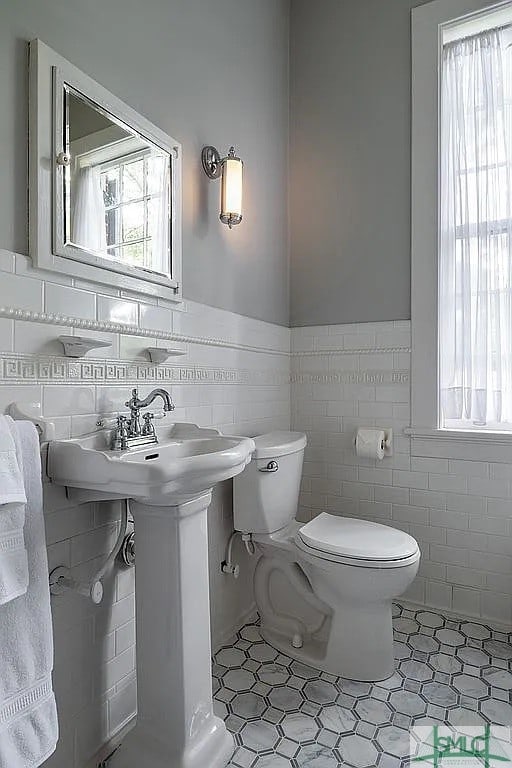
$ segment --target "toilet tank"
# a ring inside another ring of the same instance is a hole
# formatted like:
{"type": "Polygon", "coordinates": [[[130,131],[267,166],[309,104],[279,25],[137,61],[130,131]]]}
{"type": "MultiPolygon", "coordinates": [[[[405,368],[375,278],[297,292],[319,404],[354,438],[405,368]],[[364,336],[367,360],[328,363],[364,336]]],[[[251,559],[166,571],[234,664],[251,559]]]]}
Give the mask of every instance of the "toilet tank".
{"type": "Polygon", "coordinates": [[[297,511],[306,438],[305,434],[298,432],[275,431],[255,438],[256,449],[250,462],[242,473],[234,478],[234,529],[243,533],[272,533],[284,527],[294,519],[297,511]]]}

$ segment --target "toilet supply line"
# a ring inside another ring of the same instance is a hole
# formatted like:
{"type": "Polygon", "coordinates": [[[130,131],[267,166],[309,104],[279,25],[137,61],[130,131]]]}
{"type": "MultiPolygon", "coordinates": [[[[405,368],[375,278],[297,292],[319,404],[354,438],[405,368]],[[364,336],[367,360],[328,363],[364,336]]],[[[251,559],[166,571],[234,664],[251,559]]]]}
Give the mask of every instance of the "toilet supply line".
{"type": "Polygon", "coordinates": [[[226,552],[226,556],[224,560],[221,564],[221,572],[227,575],[232,575],[236,580],[239,576],[240,570],[239,564],[233,563],[233,559],[232,554],[234,542],[237,536],[240,536],[250,557],[255,554],[255,547],[252,541],[252,534],[243,534],[237,531],[233,531],[228,541],[226,552]]]}

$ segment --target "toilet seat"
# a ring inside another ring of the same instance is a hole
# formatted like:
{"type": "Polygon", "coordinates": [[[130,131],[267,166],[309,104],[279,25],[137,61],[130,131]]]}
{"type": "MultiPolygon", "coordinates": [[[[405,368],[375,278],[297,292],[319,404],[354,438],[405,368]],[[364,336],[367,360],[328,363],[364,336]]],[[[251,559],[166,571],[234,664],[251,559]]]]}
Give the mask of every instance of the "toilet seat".
{"type": "Polygon", "coordinates": [[[414,538],[404,532],[388,526],[363,520],[342,517],[326,513],[322,513],[310,522],[300,528],[295,537],[295,542],[299,549],[317,558],[359,567],[388,568],[404,567],[416,561],[420,555],[418,545],[414,538]]]}

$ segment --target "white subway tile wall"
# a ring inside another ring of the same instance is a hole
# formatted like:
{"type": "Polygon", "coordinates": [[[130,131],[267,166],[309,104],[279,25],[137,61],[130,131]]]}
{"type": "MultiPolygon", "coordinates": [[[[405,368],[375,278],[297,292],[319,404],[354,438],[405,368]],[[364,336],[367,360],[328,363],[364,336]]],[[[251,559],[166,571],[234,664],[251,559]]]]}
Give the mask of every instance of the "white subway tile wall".
{"type": "MultiPolygon", "coordinates": [[[[275,429],[300,429],[308,434],[299,518],[306,521],[323,510],[380,521],[407,530],[419,540],[423,555],[420,572],[407,597],[417,603],[508,623],[512,620],[512,469],[504,464],[410,456],[410,441],[402,432],[409,423],[410,326],[403,322],[288,329],[190,302],[179,306],[60,276],[34,270],[25,256],[0,250],[0,413],[13,401],[40,401],[61,438],[94,430],[98,416],[122,411],[131,386],[138,385],[143,395],[158,384],[169,388],[177,407],[173,419],[220,427],[225,432],[252,435],[275,429]],[[381,462],[356,458],[353,443],[355,430],[362,425],[394,428],[394,456],[381,462]],[[63,333],[94,336],[111,344],[79,361],[64,360],[57,337],[63,333]],[[159,366],[151,365],[146,349],[151,346],[180,348],[187,354],[159,366]],[[130,325],[128,330],[81,327],[77,319],[130,325]],[[32,322],[30,313],[44,313],[43,322],[32,322]],[[22,310],[19,314],[3,311],[6,307],[22,310]],[[173,333],[181,335],[179,340],[164,337],[173,333]],[[156,337],[143,335],[154,328],[156,337]]],[[[55,678],[61,733],[57,752],[47,763],[46,768],[89,768],[101,747],[133,717],[135,705],[134,572],[119,567],[105,581],[105,599],[99,608],[72,593],[52,600],[55,638],[55,678]]],[[[70,505],[62,489],[45,482],[44,494],[50,568],[67,564],[79,579],[93,572],[115,539],[120,511],[114,504],[70,505]]],[[[212,631],[215,646],[228,637],[252,608],[252,564],[241,549],[234,551],[243,568],[238,582],[219,573],[232,525],[232,490],[229,482],[215,490],[209,516],[212,631]]]]}
{"type": "MultiPolygon", "coordinates": [[[[56,276],[55,282],[46,282],[49,275],[33,270],[27,257],[0,250],[0,306],[75,318],[138,325],[142,328],[215,339],[215,345],[191,343],[88,330],[71,325],[33,322],[22,319],[0,319],[0,413],[13,401],[42,401],[44,415],[55,421],[58,437],[76,436],[94,430],[99,416],[124,410],[132,386],[138,385],[143,396],[156,386],[168,387],[177,406],[172,419],[219,427],[226,432],[252,435],[271,430],[290,428],[290,330],[190,302],[180,306],[154,299],[148,302],[143,298],[56,276]],[[112,346],[92,353],[81,361],[64,360],[58,336],[64,334],[93,336],[110,342],[112,346]],[[150,364],[147,348],[153,346],[184,348],[187,354],[157,367],[150,364]],[[261,351],[249,351],[243,347],[256,347],[261,351]]],[[[136,703],[134,597],[134,571],[118,566],[105,580],[105,595],[102,605],[96,606],[74,593],[52,598],[55,646],[55,682],[61,734],[57,751],[45,764],[45,768],[86,768],[96,766],[98,750],[133,717],[136,703]]],[[[63,489],[44,482],[44,506],[50,569],[62,564],[72,568],[77,579],[92,574],[116,539],[120,510],[116,504],[70,505],[63,489]]],[[[219,572],[232,526],[232,490],[229,482],[215,489],[209,515],[212,633],[214,647],[225,641],[243,622],[252,608],[252,563],[242,548],[235,548],[235,555],[242,567],[238,581],[219,572]]]]}
{"type": "Polygon", "coordinates": [[[512,468],[509,464],[417,457],[411,455],[409,438],[403,432],[410,419],[409,371],[410,367],[410,323],[392,322],[292,329],[292,427],[308,434],[300,506],[300,519],[306,521],[323,511],[369,519],[404,529],[417,539],[423,552],[418,576],[406,596],[414,602],[510,624],[512,619],[512,468]],[[355,456],[354,439],[357,426],[390,427],[394,429],[394,455],[381,461],[362,459],[355,456]]]}

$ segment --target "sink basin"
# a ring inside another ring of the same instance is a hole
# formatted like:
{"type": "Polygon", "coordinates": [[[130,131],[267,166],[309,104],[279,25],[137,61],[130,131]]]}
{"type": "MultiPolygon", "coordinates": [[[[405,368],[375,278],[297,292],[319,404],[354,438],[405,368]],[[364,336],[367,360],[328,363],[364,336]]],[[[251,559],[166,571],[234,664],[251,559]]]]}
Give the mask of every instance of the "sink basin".
{"type": "Polygon", "coordinates": [[[192,424],[174,424],[157,430],[158,443],[121,452],[109,450],[110,430],[104,430],[80,438],[52,441],[48,450],[48,474],[53,482],[73,488],[87,489],[102,494],[107,498],[119,496],[151,501],[179,496],[181,502],[184,495],[197,493],[210,488],[216,483],[239,474],[250,460],[255,445],[250,438],[223,436],[217,430],[200,428],[192,424]]]}

